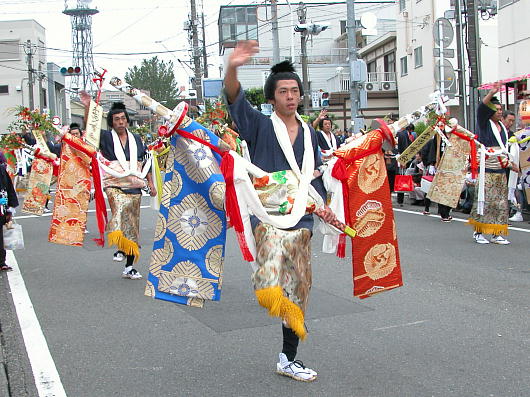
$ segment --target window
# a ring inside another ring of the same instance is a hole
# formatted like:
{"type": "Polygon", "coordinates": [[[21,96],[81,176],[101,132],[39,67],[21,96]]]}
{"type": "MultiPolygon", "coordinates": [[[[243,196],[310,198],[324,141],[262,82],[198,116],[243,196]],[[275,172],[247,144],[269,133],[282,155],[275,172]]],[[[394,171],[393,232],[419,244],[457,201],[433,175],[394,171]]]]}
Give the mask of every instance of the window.
{"type": "Polygon", "coordinates": [[[399,11],[401,12],[405,10],[406,6],[406,0],[399,0],[399,11]]]}
{"type": "Polygon", "coordinates": [[[347,25],[346,20],[341,20],[340,23],[340,31],[341,35],[345,34],[347,31],[347,25]]]}
{"type": "Polygon", "coordinates": [[[384,56],[384,71],[388,73],[394,73],[396,72],[395,55],[395,54],[396,53],[392,52],[384,56]]]}
{"type": "Polygon", "coordinates": [[[8,85],[0,85],[0,94],[8,94],[9,92],[8,85]]]}
{"type": "Polygon", "coordinates": [[[233,42],[241,40],[257,39],[257,31],[258,27],[257,22],[257,8],[253,6],[251,7],[221,7],[220,14],[220,20],[219,29],[221,42],[233,42]]]}
{"type": "Polygon", "coordinates": [[[407,56],[400,58],[401,72],[401,76],[406,76],[408,73],[407,56]]]}
{"type": "Polygon", "coordinates": [[[422,66],[423,65],[422,52],[422,48],[421,46],[416,48],[415,47],[414,52],[415,68],[418,68],[422,66]]]}
{"type": "Polygon", "coordinates": [[[19,46],[19,41],[0,41],[0,61],[9,60],[21,60],[20,53],[21,50],[19,46]]]}

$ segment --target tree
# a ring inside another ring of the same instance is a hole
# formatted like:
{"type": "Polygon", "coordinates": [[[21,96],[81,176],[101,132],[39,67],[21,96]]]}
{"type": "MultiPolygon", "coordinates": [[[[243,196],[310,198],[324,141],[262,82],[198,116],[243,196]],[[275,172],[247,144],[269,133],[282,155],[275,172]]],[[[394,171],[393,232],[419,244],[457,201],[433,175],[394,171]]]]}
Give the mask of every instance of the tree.
{"type": "Polygon", "coordinates": [[[139,89],[148,90],[152,98],[162,103],[168,108],[173,109],[178,102],[177,98],[178,94],[177,83],[173,70],[174,66],[172,61],[167,62],[160,60],[156,56],[150,59],[146,59],[142,60],[141,65],[129,68],[125,75],[126,82],[132,86],[139,89]]]}
{"type": "Polygon", "coordinates": [[[248,100],[251,105],[256,106],[258,110],[260,109],[260,105],[268,102],[265,98],[263,88],[251,88],[244,91],[246,99],[248,100]]]}

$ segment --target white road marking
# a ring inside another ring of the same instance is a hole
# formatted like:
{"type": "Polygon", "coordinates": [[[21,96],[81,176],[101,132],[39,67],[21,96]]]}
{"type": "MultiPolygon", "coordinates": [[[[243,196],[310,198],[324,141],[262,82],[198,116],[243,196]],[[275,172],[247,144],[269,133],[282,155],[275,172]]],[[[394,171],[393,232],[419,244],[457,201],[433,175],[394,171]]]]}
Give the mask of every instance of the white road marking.
{"type": "Polygon", "coordinates": [[[419,324],[427,322],[427,320],[422,320],[420,321],[412,322],[404,324],[390,326],[384,327],[376,328],[372,329],[375,331],[384,330],[395,328],[405,327],[419,324]]]}
{"type": "Polygon", "coordinates": [[[39,397],[67,397],[66,393],[62,384],[57,370],[35,312],[16,259],[12,251],[7,251],[6,263],[13,268],[13,271],[7,273],[13,300],[28,356],[32,369],[39,397]]]}
{"type": "MultiPolygon", "coordinates": [[[[38,218],[44,217],[47,216],[52,216],[53,213],[51,212],[47,213],[45,213],[40,216],[36,215],[30,215],[16,216],[13,218],[17,220],[19,219],[38,218]]],[[[143,209],[147,208],[151,208],[151,206],[142,206],[139,208],[143,209]]],[[[89,210],[86,212],[90,213],[95,212],[95,210],[89,210]]],[[[107,212],[109,212],[111,208],[107,208],[107,212]]]]}
{"type": "MultiPolygon", "coordinates": [[[[439,218],[439,215],[429,214],[431,215],[424,215],[420,212],[414,211],[395,208],[394,209],[395,212],[401,212],[410,214],[419,215],[426,217],[427,216],[432,217],[439,218]]],[[[530,229],[517,228],[517,227],[510,226],[508,230],[518,231],[528,233],[530,233],[530,229]]],[[[453,218],[453,221],[465,223],[467,223],[467,219],[465,219],[453,218]]]]}

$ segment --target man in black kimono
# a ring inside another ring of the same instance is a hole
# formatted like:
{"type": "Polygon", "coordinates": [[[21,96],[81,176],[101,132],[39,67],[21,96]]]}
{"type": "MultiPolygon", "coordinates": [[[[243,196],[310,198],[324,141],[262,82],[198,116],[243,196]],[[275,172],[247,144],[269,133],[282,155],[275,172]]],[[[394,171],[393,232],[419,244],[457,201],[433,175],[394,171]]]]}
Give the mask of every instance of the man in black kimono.
{"type": "MultiPolygon", "coordinates": [[[[245,64],[259,49],[256,41],[240,42],[229,57],[224,83],[231,116],[239,128],[240,136],[247,142],[252,163],[267,172],[272,173],[278,171],[293,170],[292,153],[299,168],[303,169],[304,156],[311,156],[315,159],[313,175],[319,176],[317,169],[321,164],[317,135],[311,127],[302,123],[297,111],[303,91],[300,79],[289,62],[285,61],[273,67],[264,87],[264,93],[267,100],[274,105],[275,111],[270,118],[253,109],[245,98],[237,77],[237,68],[245,64]],[[279,139],[291,141],[292,151],[279,143],[279,139]],[[311,142],[311,152],[307,152],[307,146],[307,137],[311,142]]],[[[288,287],[280,283],[284,297],[293,302],[304,311],[311,285],[310,242],[313,225],[313,215],[307,212],[293,228],[285,230],[260,222],[255,216],[251,218],[258,254],[256,260],[259,268],[253,275],[255,289],[259,290],[260,279],[268,271],[260,253],[266,253],[271,258],[271,250],[276,250],[274,257],[282,274],[288,274],[289,270],[282,267],[291,264],[297,277],[289,278],[292,282],[288,287]],[[277,241],[277,244],[269,245],[271,241],[277,241]],[[289,247],[297,248],[289,252],[289,247]]],[[[292,325],[287,318],[280,313],[283,320],[283,346],[276,369],[279,374],[298,380],[308,382],[316,379],[317,373],[303,365],[301,361],[295,360],[299,339],[305,337],[305,329],[293,331],[292,325]]],[[[321,178],[315,178],[311,184],[325,200],[326,194],[321,178]]],[[[327,207],[325,221],[333,220],[333,215],[327,207]]],[[[274,310],[260,302],[263,306],[268,308],[272,316],[274,310]]]]}

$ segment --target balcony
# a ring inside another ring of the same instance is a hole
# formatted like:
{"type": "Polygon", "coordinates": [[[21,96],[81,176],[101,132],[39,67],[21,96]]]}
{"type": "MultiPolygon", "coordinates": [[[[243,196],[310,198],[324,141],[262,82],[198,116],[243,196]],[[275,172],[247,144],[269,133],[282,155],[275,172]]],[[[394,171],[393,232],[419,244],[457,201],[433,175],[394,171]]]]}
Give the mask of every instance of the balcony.
{"type": "MultiPolygon", "coordinates": [[[[334,65],[341,64],[347,64],[348,50],[347,48],[332,48],[329,53],[323,54],[311,54],[306,57],[308,65],[323,65],[330,64],[334,65]]],[[[255,56],[250,59],[247,65],[269,65],[273,64],[273,59],[271,55],[271,57],[255,56]]],[[[294,64],[301,64],[301,56],[298,54],[294,56],[294,64]]],[[[285,59],[291,60],[290,56],[281,57],[280,61],[287,60],[285,59]]]]}
{"type": "MultiPolygon", "coordinates": [[[[397,90],[396,83],[396,76],[395,72],[372,72],[368,73],[367,80],[364,87],[369,91],[393,91],[397,90]]],[[[328,92],[349,92],[350,88],[350,75],[349,71],[345,72],[343,71],[328,79],[327,80],[327,86],[328,92]]]]}

